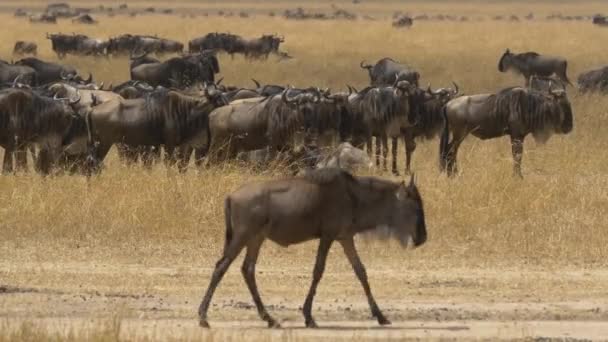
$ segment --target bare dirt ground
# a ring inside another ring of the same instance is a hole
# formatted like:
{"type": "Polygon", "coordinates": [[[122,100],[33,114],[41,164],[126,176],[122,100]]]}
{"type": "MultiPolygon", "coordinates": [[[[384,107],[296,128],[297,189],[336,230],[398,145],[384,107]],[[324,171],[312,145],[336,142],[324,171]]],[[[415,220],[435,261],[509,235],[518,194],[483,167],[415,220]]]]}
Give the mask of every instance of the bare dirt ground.
{"type": "MultiPolygon", "coordinates": [[[[340,253],[333,251],[327,271],[321,283],[313,309],[321,330],[304,329],[301,308],[310,280],[311,268],[283,261],[271,265],[268,258],[257,268],[257,278],[262,296],[271,313],[282,322],[284,329],[270,331],[258,317],[249,293],[240,274],[237,260],[218,289],[210,313],[210,321],[214,329],[204,330],[197,327],[196,310],[212,270],[208,267],[193,267],[194,262],[152,267],[147,263],[164,264],[150,260],[140,263],[127,263],[111,259],[106,262],[98,255],[88,260],[74,260],[22,262],[9,257],[0,261],[0,324],[6,329],[17,329],[25,322],[44,327],[47,332],[61,334],[98,329],[107,320],[120,318],[120,336],[129,339],[152,339],[157,340],[211,338],[238,340],[245,336],[263,340],[282,339],[303,340],[320,338],[368,340],[374,339],[433,338],[481,339],[560,338],[601,340],[608,337],[608,270],[604,268],[571,268],[524,266],[520,268],[466,265],[454,268],[436,261],[426,265],[407,265],[407,259],[401,265],[376,257],[367,262],[371,285],[378,302],[394,325],[380,328],[371,318],[362,289],[340,253]]],[[[200,262],[207,266],[213,262],[200,262]]]]}

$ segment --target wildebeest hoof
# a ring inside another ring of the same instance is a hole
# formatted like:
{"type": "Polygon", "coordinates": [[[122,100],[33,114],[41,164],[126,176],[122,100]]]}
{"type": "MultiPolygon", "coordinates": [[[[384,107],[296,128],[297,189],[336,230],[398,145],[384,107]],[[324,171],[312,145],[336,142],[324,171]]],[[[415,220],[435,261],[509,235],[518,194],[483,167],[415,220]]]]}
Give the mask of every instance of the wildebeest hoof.
{"type": "Polygon", "coordinates": [[[392,173],[394,176],[399,176],[400,175],[399,171],[395,170],[393,170],[392,173]]]}
{"type": "Polygon", "coordinates": [[[306,323],[306,327],[309,328],[318,328],[318,326],[315,321],[311,319],[312,320],[307,320],[306,323]]]}
{"type": "Polygon", "coordinates": [[[210,328],[210,326],[206,319],[200,319],[199,322],[199,326],[203,328],[210,328]]]}
{"type": "Polygon", "coordinates": [[[379,324],[382,325],[390,325],[391,323],[392,322],[383,316],[379,316],[377,319],[379,324]]]}
{"type": "Polygon", "coordinates": [[[281,325],[275,320],[271,318],[267,321],[268,323],[268,328],[273,328],[277,329],[281,328],[281,325]]]}

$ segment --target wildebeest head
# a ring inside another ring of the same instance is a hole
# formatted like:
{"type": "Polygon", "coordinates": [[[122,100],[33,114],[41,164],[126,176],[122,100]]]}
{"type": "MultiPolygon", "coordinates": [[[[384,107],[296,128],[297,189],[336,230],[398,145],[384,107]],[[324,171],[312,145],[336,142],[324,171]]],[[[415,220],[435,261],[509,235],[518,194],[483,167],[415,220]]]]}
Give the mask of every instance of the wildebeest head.
{"type": "Polygon", "coordinates": [[[209,86],[205,84],[204,87],[204,95],[207,100],[208,101],[213,104],[214,107],[219,107],[223,106],[228,105],[229,101],[228,99],[223,92],[218,89],[216,85],[213,85],[209,86]]]}
{"type": "Polygon", "coordinates": [[[506,50],[500,59],[498,65],[498,71],[503,72],[508,71],[511,65],[511,59],[513,55],[508,48],[506,50]]]}
{"type": "Polygon", "coordinates": [[[567,97],[567,94],[564,88],[558,90],[554,90],[552,83],[549,87],[549,95],[554,102],[555,106],[555,110],[559,111],[559,116],[557,116],[559,119],[556,129],[559,133],[566,134],[570,133],[573,128],[573,115],[571,105],[567,97]]]}
{"type": "Polygon", "coordinates": [[[415,97],[417,87],[409,82],[404,80],[399,80],[397,79],[393,86],[395,94],[397,101],[401,103],[402,108],[408,108],[408,122],[413,125],[419,120],[419,113],[411,107],[411,100],[414,95],[415,97]]]}

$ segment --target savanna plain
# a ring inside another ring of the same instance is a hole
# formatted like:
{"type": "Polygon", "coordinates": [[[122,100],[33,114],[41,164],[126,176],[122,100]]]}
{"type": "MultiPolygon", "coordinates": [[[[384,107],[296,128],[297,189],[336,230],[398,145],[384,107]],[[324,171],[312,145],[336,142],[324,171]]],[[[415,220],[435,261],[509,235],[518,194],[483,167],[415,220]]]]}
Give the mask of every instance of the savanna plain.
{"type": "MultiPolygon", "coordinates": [[[[608,338],[608,96],[579,94],[572,86],[567,90],[574,112],[574,132],[565,136],[554,136],[543,146],[529,139],[524,146],[523,180],[512,176],[511,148],[508,138],[485,141],[469,138],[463,143],[459,156],[460,172],[453,180],[438,172],[438,141],[420,141],[412,163],[425,205],[429,241],[419,249],[403,249],[396,243],[362,239],[356,240],[377,302],[394,325],[380,328],[370,316],[364,293],[340,248],[334,245],[312,309],[321,329],[305,330],[300,310],[310,283],[317,243],[311,242],[283,249],[268,242],[263,246],[257,268],[257,282],[266,306],[285,328],[272,331],[259,319],[236,260],[218,288],[209,315],[212,330],[199,329],[196,311],[224,242],[223,198],[243,183],[286,176],[281,166],[258,172],[238,164],[228,163],[180,174],[159,164],[150,170],[122,165],[113,152],[103,173],[89,181],[79,176],[42,177],[32,173],[0,176],[0,340],[279,340],[458,339],[608,338]]],[[[358,67],[361,60],[372,62],[387,55],[419,69],[422,85],[447,86],[455,80],[465,94],[488,92],[523,83],[521,77],[497,72],[497,61],[506,48],[565,56],[569,62],[568,76],[574,80],[581,71],[607,63],[608,28],[593,26],[590,21],[545,21],[548,13],[585,14],[608,12],[608,6],[600,2],[404,2],[333,2],[356,13],[374,15],[377,20],[288,20],[266,13],[307,4],[289,1],[205,3],[128,2],[131,8],[150,6],[209,10],[209,17],[172,15],[99,16],[99,25],[81,27],[63,19],[56,25],[36,25],[10,14],[11,2],[2,3],[6,11],[0,14],[0,57],[9,60],[15,40],[37,41],[42,59],[56,60],[44,32],[79,32],[104,39],[122,33],[155,34],[184,42],[212,31],[228,31],[250,37],[272,32],[286,36],[283,48],[296,58],[279,62],[272,55],[266,62],[219,55],[224,83],[251,87],[251,76],[265,83],[345,89],[347,84],[361,88],[369,82],[366,72],[358,67]],[[397,10],[413,13],[447,13],[472,16],[468,22],[415,22],[411,30],[390,27],[390,14],[397,10]],[[491,21],[492,15],[523,15],[534,12],[536,20],[516,22],[491,21]],[[251,10],[250,18],[216,16],[220,8],[251,10]]],[[[63,62],[76,66],[84,75],[91,71],[97,81],[116,84],[129,78],[127,58],[68,57],[63,62]]],[[[331,3],[310,2],[311,9],[331,11],[331,3]]],[[[371,173],[394,180],[398,178],[379,170],[371,173]]],[[[42,2],[23,2],[21,6],[45,6],[42,2]]],[[[402,174],[404,150],[399,155],[402,174]]],[[[93,6],[89,1],[75,4],[93,6]]]]}

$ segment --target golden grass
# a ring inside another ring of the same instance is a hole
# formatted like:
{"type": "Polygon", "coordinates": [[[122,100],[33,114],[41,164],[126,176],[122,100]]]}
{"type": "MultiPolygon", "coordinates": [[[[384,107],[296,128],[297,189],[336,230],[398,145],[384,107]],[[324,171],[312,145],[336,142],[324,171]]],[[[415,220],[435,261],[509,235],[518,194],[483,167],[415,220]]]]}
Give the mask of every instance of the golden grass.
{"type": "MultiPolygon", "coordinates": [[[[601,96],[581,96],[570,90],[575,117],[575,131],[567,136],[555,136],[544,146],[537,146],[530,138],[524,146],[524,181],[512,177],[510,146],[507,138],[483,142],[472,138],[464,142],[459,156],[461,175],[451,180],[437,171],[437,141],[419,143],[413,163],[425,203],[429,236],[427,244],[416,251],[403,251],[391,243],[388,248],[378,242],[363,244],[362,256],[366,264],[395,270],[494,265],[517,267],[528,264],[552,266],[605,266],[608,255],[608,174],[607,145],[608,99],[601,96]]],[[[386,55],[409,63],[421,70],[423,84],[443,86],[455,79],[465,93],[492,92],[504,86],[522,83],[519,77],[497,72],[497,60],[507,46],[516,51],[531,50],[568,57],[571,80],[581,71],[605,63],[603,42],[608,38],[608,31],[587,23],[533,21],[518,24],[488,21],[461,23],[417,22],[411,30],[394,30],[387,21],[316,21],[296,22],[259,15],[249,19],[211,17],[188,19],[172,16],[150,15],[133,19],[100,17],[100,26],[77,26],[62,20],[58,26],[34,25],[8,15],[0,16],[0,29],[3,33],[0,50],[7,60],[16,39],[37,41],[42,59],[55,59],[44,32],[79,32],[103,38],[125,32],[155,34],[186,41],[211,31],[228,31],[250,37],[271,31],[285,35],[285,47],[296,59],[278,64],[272,56],[267,62],[249,62],[239,57],[219,56],[225,83],[249,86],[251,76],[265,83],[328,86],[336,90],[350,84],[361,88],[369,81],[358,65],[363,58],[371,62],[386,55]]],[[[32,174],[0,177],[0,252],[6,262],[59,263],[69,261],[139,264],[154,266],[178,264],[211,267],[220,252],[224,234],[222,204],[224,196],[244,182],[281,176],[281,169],[261,174],[228,163],[200,172],[191,169],[185,176],[159,165],[150,171],[122,166],[112,154],[104,172],[88,184],[82,176],[45,178],[32,174]]],[[[128,79],[127,59],[66,58],[65,62],[77,66],[82,73],[93,72],[96,80],[115,83],[128,79]]],[[[259,264],[274,267],[311,264],[316,245],[310,243],[283,250],[268,243],[262,251],[259,264]]],[[[463,8],[473,8],[480,13],[550,12],[548,4],[526,5],[477,5],[465,3],[463,8]]],[[[582,4],[549,7],[564,12],[592,13],[598,9],[597,3],[582,4]]],[[[460,6],[414,3],[419,8],[444,13],[460,6]]],[[[375,2],[365,6],[378,6],[388,12],[406,6],[384,7],[375,2]]],[[[35,329],[26,327],[25,335],[37,336],[35,329]]],[[[346,267],[342,256],[330,261],[346,267]]]]}

